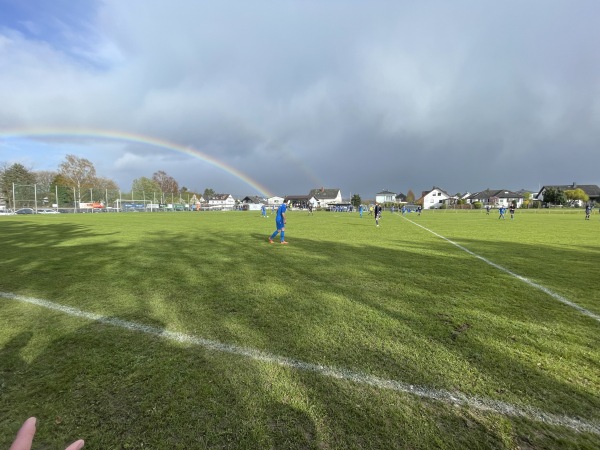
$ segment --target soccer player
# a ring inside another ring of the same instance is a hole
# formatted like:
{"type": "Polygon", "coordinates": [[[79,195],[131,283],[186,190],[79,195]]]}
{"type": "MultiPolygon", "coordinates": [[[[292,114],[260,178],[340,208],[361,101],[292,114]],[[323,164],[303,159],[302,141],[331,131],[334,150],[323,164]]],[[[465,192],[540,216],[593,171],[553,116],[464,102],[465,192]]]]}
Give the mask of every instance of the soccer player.
{"type": "Polygon", "coordinates": [[[499,211],[499,215],[498,219],[505,219],[505,210],[504,206],[500,206],[499,211]]]}
{"type": "Polygon", "coordinates": [[[261,209],[261,213],[263,218],[266,218],[266,206],[263,204],[262,203],[261,209]]]}
{"type": "Polygon", "coordinates": [[[382,208],[380,204],[378,203],[375,204],[374,212],[375,216],[376,226],[379,227],[379,219],[381,218],[382,208]]]}
{"type": "Polygon", "coordinates": [[[510,219],[513,220],[514,220],[515,206],[514,204],[511,204],[509,209],[510,215],[510,219]]]}
{"type": "Polygon", "coordinates": [[[585,209],[585,220],[590,220],[590,217],[592,209],[590,205],[588,204],[585,209]]]}
{"type": "Polygon", "coordinates": [[[286,219],[286,213],[287,207],[286,203],[282,203],[277,209],[276,220],[276,229],[270,237],[268,242],[273,243],[273,239],[278,235],[276,234],[281,233],[281,239],[280,244],[289,244],[284,238],[286,219]]]}

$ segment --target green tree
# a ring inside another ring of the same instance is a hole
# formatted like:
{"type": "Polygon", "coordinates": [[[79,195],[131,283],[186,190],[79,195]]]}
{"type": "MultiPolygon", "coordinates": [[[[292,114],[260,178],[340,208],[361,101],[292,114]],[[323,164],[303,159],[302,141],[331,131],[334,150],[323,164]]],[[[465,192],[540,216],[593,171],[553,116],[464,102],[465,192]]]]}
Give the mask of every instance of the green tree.
{"type": "Polygon", "coordinates": [[[51,186],[50,190],[57,195],[55,202],[59,207],[70,207],[74,206],[75,198],[74,193],[74,189],[68,186],[68,182],[61,174],[57,174],[54,179],[51,186]]]}
{"type": "Polygon", "coordinates": [[[356,194],[354,194],[351,199],[351,204],[356,208],[358,208],[362,201],[360,195],[356,194]]]}
{"type": "Polygon", "coordinates": [[[134,179],[132,185],[132,191],[136,194],[141,194],[143,193],[148,196],[161,191],[160,185],[154,180],[146,177],[139,177],[141,178],[134,179]]]}
{"type": "Polygon", "coordinates": [[[30,186],[34,185],[36,181],[35,174],[20,163],[16,163],[9,166],[3,165],[0,174],[0,186],[2,195],[13,208],[16,206],[12,205],[13,195],[13,185],[17,186],[17,185],[21,186],[25,185],[30,186]]]}
{"type": "Polygon", "coordinates": [[[523,195],[524,198],[523,203],[523,207],[525,208],[529,208],[532,201],[531,199],[532,195],[530,192],[524,192],[523,195]]]}
{"type": "Polygon", "coordinates": [[[562,205],[566,203],[567,199],[565,195],[564,191],[558,188],[549,187],[544,191],[543,196],[543,201],[546,203],[556,205],[562,205]]]}
{"type": "Polygon", "coordinates": [[[53,186],[53,182],[56,177],[57,173],[53,171],[34,171],[38,199],[42,199],[44,206],[51,204],[56,203],[55,198],[55,192],[52,187],[53,186]]]}
{"type": "Polygon", "coordinates": [[[415,200],[415,195],[413,191],[409,189],[407,195],[406,194],[406,199],[407,203],[413,203],[415,200]]]}
{"type": "Polygon", "coordinates": [[[207,188],[204,190],[203,197],[206,201],[207,200],[215,195],[215,191],[211,188],[207,188]]]}
{"type": "Polygon", "coordinates": [[[589,201],[589,197],[582,189],[578,188],[577,189],[569,190],[565,190],[564,192],[566,199],[570,201],[571,204],[574,204],[576,201],[587,202],[589,201]]]}
{"type": "Polygon", "coordinates": [[[88,189],[93,188],[93,184],[96,177],[96,171],[94,165],[89,160],[69,154],[66,157],[65,161],[59,165],[59,173],[67,183],[68,186],[75,189],[75,194],[77,199],[78,205],[81,203],[81,195],[82,189],[88,189]]]}

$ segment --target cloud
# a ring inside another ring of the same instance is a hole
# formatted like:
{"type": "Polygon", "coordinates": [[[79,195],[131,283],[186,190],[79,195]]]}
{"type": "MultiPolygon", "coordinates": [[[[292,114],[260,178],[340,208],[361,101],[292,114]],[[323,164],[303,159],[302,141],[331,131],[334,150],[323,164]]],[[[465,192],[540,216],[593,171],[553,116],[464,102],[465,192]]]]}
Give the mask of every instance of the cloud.
{"type": "MultiPolygon", "coordinates": [[[[404,2],[312,1],[273,2],[109,1],[80,3],[76,10],[54,8],[37,13],[21,10],[0,21],[0,124],[1,128],[53,126],[107,129],[155,137],[200,150],[259,179],[272,190],[301,193],[320,184],[371,195],[383,188],[420,191],[435,184],[450,191],[480,190],[486,187],[516,189],[537,183],[599,182],[592,168],[553,167],[566,153],[588,161],[600,142],[596,131],[600,120],[600,64],[595,47],[600,38],[596,22],[600,9],[596,1],[508,2],[475,4],[463,1],[404,2]]],[[[124,180],[151,175],[151,164],[164,164],[181,184],[192,185],[201,169],[209,182],[220,181],[201,165],[190,168],[166,149],[122,146],[103,165],[124,180]]]]}

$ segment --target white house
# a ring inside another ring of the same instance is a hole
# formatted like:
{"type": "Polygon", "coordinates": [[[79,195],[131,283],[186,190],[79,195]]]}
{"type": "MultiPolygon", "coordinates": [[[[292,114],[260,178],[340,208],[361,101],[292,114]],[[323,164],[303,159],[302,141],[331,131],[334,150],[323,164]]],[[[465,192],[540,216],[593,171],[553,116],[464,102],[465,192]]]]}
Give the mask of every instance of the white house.
{"type": "Polygon", "coordinates": [[[386,190],[384,190],[378,193],[377,193],[375,197],[375,201],[378,203],[395,203],[396,201],[396,193],[386,190]]]}
{"type": "Polygon", "coordinates": [[[431,191],[423,191],[421,196],[415,203],[422,205],[423,209],[438,209],[452,197],[449,194],[443,190],[439,188],[434,186],[431,191]]]}
{"type": "Polygon", "coordinates": [[[341,190],[336,188],[332,189],[327,189],[323,188],[317,189],[313,189],[308,193],[309,198],[314,197],[317,202],[317,207],[326,208],[330,204],[337,204],[342,203],[342,197],[341,190]]]}
{"type": "Polygon", "coordinates": [[[284,202],[284,197],[274,196],[267,199],[267,204],[270,206],[274,206],[278,207],[280,205],[284,202]]]}
{"type": "Polygon", "coordinates": [[[244,210],[257,211],[261,209],[264,204],[266,207],[267,199],[256,196],[247,196],[241,200],[242,207],[244,210]]]}
{"type": "Polygon", "coordinates": [[[231,194],[216,194],[208,199],[208,209],[226,209],[230,210],[234,208],[235,204],[235,200],[231,194]]]}
{"type": "Polygon", "coordinates": [[[467,203],[473,203],[478,202],[482,203],[484,207],[488,206],[493,207],[508,207],[514,203],[519,208],[522,206],[524,198],[521,194],[511,191],[503,189],[497,189],[493,190],[487,189],[485,191],[477,192],[471,195],[465,199],[467,203]]]}

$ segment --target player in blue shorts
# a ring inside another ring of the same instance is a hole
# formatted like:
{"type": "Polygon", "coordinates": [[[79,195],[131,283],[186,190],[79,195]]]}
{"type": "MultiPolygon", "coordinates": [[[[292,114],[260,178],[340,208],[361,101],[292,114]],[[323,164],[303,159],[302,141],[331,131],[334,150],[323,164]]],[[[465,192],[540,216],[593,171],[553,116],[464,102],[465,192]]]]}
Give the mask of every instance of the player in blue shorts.
{"type": "Polygon", "coordinates": [[[289,244],[284,239],[285,228],[286,220],[286,213],[287,207],[286,203],[282,203],[277,209],[276,220],[276,229],[270,237],[268,242],[273,243],[273,239],[277,236],[277,234],[281,232],[281,239],[280,244],[289,244]]]}

